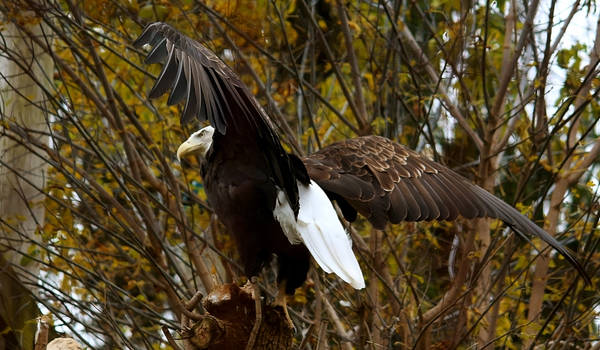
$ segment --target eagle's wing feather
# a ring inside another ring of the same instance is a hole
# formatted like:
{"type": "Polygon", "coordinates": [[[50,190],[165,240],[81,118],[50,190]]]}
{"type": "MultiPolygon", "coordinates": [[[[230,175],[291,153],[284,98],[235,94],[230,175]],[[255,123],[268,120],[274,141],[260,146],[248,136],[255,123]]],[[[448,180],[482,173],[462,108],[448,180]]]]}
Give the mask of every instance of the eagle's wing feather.
{"type": "Polygon", "coordinates": [[[182,34],[167,24],[158,22],[150,24],[133,44],[137,48],[149,43],[153,48],[145,59],[145,63],[165,63],[149,95],[150,99],[161,96],[172,88],[168,101],[169,105],[175,104],[185,99],[184,110],[181,117],[181,123],[186,124],[196,116],[201,121],[208,120],[220,134],[225,134],[228,123],[228,116],[233,109],[241,108],[247,117],[258,115],[263,118],[262,111],[236,74],[212,52],[194,40],[182,34]]]}
{"type": "Polygon", "coordinates": [[[311,178],[332,197],[340,201],[344,201],[371,222],[375,228],[383,229],[388,222],[397,223],[404,221],[452,220],[459,216],[467,218],[487,217],[500,219],[526,239],[528,234],[539,237],[565,257],[586,278],[587,276],[579,263],[565,247],[553,237],[505,202],[449,169],[424,157],[413,151],[384,137],[376,136],[367,136],[347,140],[330,145],[303,159],[311,178]]]}

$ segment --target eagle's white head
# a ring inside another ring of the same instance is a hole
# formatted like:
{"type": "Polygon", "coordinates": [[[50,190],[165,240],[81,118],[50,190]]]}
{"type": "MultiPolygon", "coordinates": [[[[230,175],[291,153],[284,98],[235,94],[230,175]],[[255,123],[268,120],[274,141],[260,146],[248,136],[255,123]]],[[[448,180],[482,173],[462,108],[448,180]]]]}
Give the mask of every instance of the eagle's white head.
{"type": "Polygon", "coordinates": [[[211,126],[207,126],[194,133],[184,142],[180,145],[177,151],[177,157],[180,162],[181,158],[187,155],[193,154],[197,154],[204,158],[206,157],[206,155],[212,144],[212,140],[215,129],[211,126]]]}

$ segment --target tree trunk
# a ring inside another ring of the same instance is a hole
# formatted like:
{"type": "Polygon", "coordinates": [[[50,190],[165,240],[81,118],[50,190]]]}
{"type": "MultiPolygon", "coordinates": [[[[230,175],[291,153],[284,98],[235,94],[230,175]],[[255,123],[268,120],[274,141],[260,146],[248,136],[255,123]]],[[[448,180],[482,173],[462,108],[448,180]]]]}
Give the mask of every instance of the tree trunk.
{"type": "MultiPolygon", "coordinates": [[[[190,345],[185,348],[218,350],[233,349],[245,349],[256,318],[254,297],[251,288],[244,287],[240,288],[235,284],[225,284],[216,287],[203,301],[203,305],[207,313],[200,318],[183,337],[189,337],[190,345]]],[[[266,350],[282,350],[291,348],[293,332],[289,327],[284,314],[281,308],[262,303],[262,320],[253,349],[266,350]]]]}
{"type": "MultiPolygon", "coordinates": [[[[21,282],[23,288],[13,289],[20,291],[19,295],[1,295],[4,311],[12,311],[19,314],[2,313],[3,320],[13,331],[2,337],[15,336],[21,347],[32,350],[35,330],[35,322],[24,323],[23,315],[34,315],[38,313],[35,299],[29,294],[28,301],[21,305],[14,305],[14,299],[23,301],[24,295],[20,292],[33,290],[29,284],[35,284],[40,266],[26,257],[35,255],[35,245],[31,244],[37,229],[43,225],[44,216],[43,195],[40,191],[44,186],[46,162],[32,153],[18,140],[8,136],[7,125],[13,123],[27,130],[44,143],[48,143],[46,114],[44,106],[45,95],[43,87],[50,86],[52,80],[53,62],[51,57],[41,51],[17,25],[5,22],[0,49],[0,71],[2,75],[0,82],[1,111],[0,118],[3,128],[0,134],[0,252],[3,261],[0,287],[21,282]],[[14,276],[19,276],[19,281],[14,280],[14,276]]],[[[24,25],[31,34],[42,37],[46,31],[41,24],[24,25]]],[[[18,14],[27,22],[35,24],[35,19],[22,12],[18,14]]],[[[12,18],[11,14],[4,13],[1,17],[12,18]]]]}

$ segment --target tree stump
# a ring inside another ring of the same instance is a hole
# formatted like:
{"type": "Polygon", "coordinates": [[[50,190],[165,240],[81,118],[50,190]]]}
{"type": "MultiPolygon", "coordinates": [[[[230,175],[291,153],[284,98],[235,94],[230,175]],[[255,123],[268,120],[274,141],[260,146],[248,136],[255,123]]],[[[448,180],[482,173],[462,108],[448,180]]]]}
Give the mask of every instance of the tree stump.
{"type": "MultiPolygon", "coordinates": [[[[256,318],[255,303],[252,288],[248,285],[241,288],[235,284],[224,284],[216,288],[207,296],[202,301],[207,314],[203,315],[201,320],[197,321],[184,336],[189,336],[189,342],[199,349],[221,350],[230,349],[245,349],[256,318]]],[[[268,350],[291,349],[293,333],[289,327],[283,311],[280,307],[274,307],[262,301],[262,320],[253,349],[268,350]]]]}

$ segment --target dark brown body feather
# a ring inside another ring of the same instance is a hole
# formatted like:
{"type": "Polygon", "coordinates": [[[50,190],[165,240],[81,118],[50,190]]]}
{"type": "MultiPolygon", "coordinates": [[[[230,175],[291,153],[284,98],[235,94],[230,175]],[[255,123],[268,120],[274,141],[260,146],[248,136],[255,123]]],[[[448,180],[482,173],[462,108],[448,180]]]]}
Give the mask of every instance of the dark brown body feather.
{"type": "Polygon", "coordinates": [[[284,151],[265,114],[237,76],[208,49],[163,23],[155,23],[148,26],[134,44],[137,48],[147,43],[154,47],[145,61],[149,63],[166,62],[150,94],[151,99],[170,91],[168,104],[186,100],[181,122],[186,123],[196,116],[201,121],[208,120],[216,129],[203,172],[208,199],[221,220],[235,238],[246,274],[254,277],[275,253],[279,258],[279,280],[287,282],[286,288],[289,294],[305,280],[309,264],[309,254],[304,245],[291,245],[272,214],[279,188],[286,193],[294,213],[299,213],[297,181],[306,184],[312,178],[326,191],[330,198],[338,201],[345,217],[351,221],[355,219],[357,212],[366,217],[377,229],[383,229],[388,222],[439,220],[452,220],[460,216],[467,218],[484,217],[500,218],[522,235],[531,234],[540,237],[564,256],[586,277],[583,268],[564,246],[543,230],[506,203],[443,166],[429,160],[406,148],[383,137],[373,136],[357,138],[333,144],[300,161],[284,151]]]}
{"type": "Polygon", "coordinates": [[[291,245],[273,214],[278,190],[269,174],[264,170],[269,168],[268,159],[264,158],[262,152],[244,138],[237,138],[233,142],[217,134],[203,168],[203,177],[208,200],[214,211],[233,236],[237,246],[244,272],[248,276],[256,276],[265,265],[277,254],[279,267],[278,280],[286,283],[286,292],[290,294],[305,281],[309,266],[310,254],[303,244],[291,245]]]}

